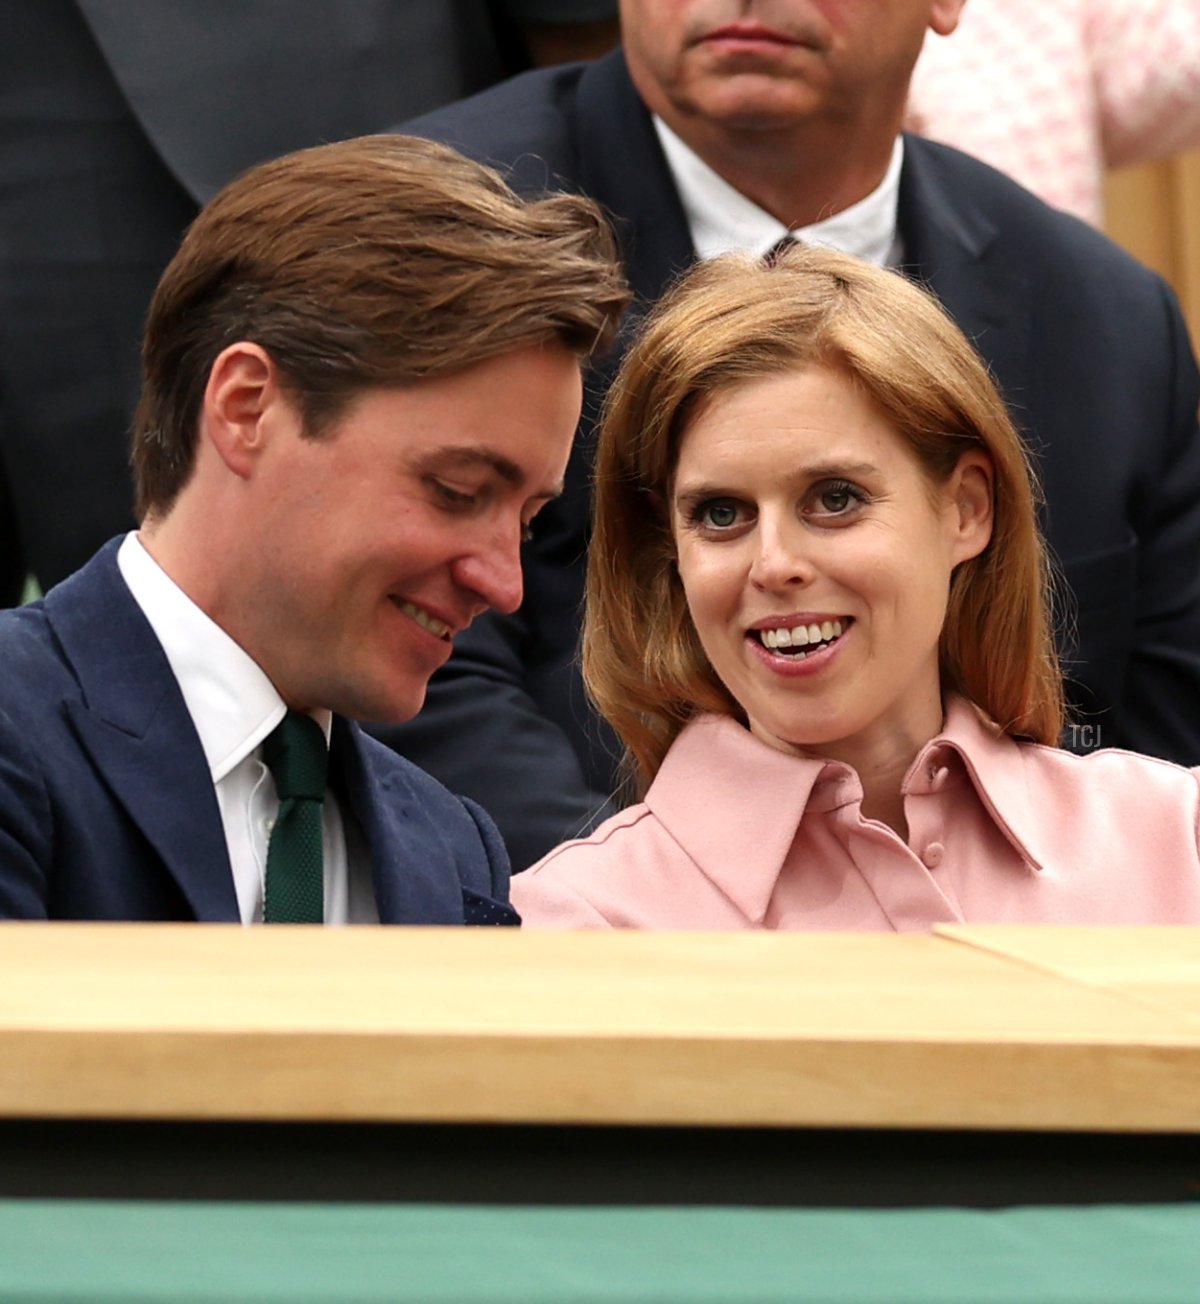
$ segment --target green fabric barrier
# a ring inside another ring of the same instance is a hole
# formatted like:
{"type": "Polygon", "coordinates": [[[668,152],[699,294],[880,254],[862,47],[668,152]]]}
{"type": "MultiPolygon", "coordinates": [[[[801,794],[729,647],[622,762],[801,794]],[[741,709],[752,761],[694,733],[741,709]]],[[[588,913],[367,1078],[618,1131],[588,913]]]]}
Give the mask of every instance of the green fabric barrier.
{"type": "Polygon", "coordinates": [[[359,1304],[366,1301],[429,1304],[872,1304],[1194,1304],[1200,1299],[1200,1205],[1017,1209],[995,1212],[956,1210],[871,1211],[701,1208],[580,1208],[47,1201],[0,1201],[0,1299],[6,1304],[145,1304],[151,1300],[182,1304],[359,1304]]]}

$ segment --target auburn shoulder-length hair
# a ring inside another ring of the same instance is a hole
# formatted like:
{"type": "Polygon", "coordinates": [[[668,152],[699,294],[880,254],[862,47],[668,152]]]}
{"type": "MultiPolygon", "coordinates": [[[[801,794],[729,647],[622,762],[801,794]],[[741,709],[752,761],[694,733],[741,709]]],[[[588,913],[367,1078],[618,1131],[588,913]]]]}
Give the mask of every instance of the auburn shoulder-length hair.
{"type": "Polygon", "coordinates": [[[1063,688],[1050,629],[1050,573],[1036,521],[1035,484],[1025,449],[983,362],[933,297],[899,275],[832,251],[798,246],[772,264],[731,255],[703,264],[684,276],[645,319],[610,391],[597,453],[594,527],[589,553],[582,664],[588,692],[625,743],[630,780],[644,792],[682,726],[700,711],[745,717],[708,662],[690,619],[676,564],[670,501],[681,438],[705,400],[740,383],[812,366],[834,367],[852,379],[905,438],[934,486],[949,477],[966,449],[984,449],[994,465],[992,539],[980,555],[959,564],[953,576],[940,649],[942,687],[963,694],[1010,735],[1057,745],[1063,722],[1063,688]]]}

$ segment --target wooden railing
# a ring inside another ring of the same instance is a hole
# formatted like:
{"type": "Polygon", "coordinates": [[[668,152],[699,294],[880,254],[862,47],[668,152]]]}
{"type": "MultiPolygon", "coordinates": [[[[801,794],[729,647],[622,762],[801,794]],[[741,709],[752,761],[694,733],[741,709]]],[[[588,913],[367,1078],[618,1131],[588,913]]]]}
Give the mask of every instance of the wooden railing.
{"type": "Polygon", "coordinates": [[[354,929],[0,924],[0,1118],[516,1123],[1200,1132],[1200,929],[939,928],[934,935],[821,934],[523,933],[507,930],[354,929]]]}

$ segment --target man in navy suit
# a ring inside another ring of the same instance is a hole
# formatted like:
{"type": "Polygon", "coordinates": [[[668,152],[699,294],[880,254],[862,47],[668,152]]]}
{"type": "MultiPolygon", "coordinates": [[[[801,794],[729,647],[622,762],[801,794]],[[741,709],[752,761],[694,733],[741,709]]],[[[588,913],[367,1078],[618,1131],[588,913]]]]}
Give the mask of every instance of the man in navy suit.
{"type": "MultiPolygon", "coordinates": [[[[689,263],[731,249],[762,255],[790,233],[897,267],[930,287],[985,356],[1035,456],[1044,485],[1046,535],[1064,578],[1059,633],[1077,716],[1066,745],[1127,747],[1189,764],[1200,762],[1200,447],[1195,425],[1200,386],[1183,319],[1167,286],[1107,240],[968,156],[901,132],[909,75],[926,35],[953,31],[963,0],[622,0],[624,49],[594,63],[527,74],[406,126],[510,169],[514,185],[529,193],[559,188],[597,198],[616,219],[628,277],[639,301],[648,304],[689,263]]],[[[616,366],[615,360],[593,374],[564,495],[539,522],[526,560],[526,599],[520,611],[478,621],[431,685],[427,707],[413,724],[380,733],[451,785],[479,799],[497,820],[517,869],[603,815],[616,783],[619,748],[585,704],[575,660],[589,514],[590,423],[616,366]],[[480,744],[467,753],[453,744],[468,720],[480,744]]]]}
{"type": "Polygon", "coordinates": [[[0,918],[261,920],[295,917],[292,906],[273,912],[272,864],[307,877],[303,918],[328,922],[509,923],[506,855],[486,815],[359,731],[354,718],[404,720],[420,709],[428,677],[448,658],[454,639],[487,607],[515,611],[521,600],[520,541],[537,512],[559,492],[581,403],[580,356],[612,331],[626,297],[610,232],[591,201],[565,197],[523,202],[489,171],[428,141],[372,136],[290,155],[245,174],[205,207],[160,281],[148,314],[133,455],[141,530],[114,541],[39,602],[0,617],[0,918]],[[276,825],[291,829],[292,850],[277,848],[276,825]]]}

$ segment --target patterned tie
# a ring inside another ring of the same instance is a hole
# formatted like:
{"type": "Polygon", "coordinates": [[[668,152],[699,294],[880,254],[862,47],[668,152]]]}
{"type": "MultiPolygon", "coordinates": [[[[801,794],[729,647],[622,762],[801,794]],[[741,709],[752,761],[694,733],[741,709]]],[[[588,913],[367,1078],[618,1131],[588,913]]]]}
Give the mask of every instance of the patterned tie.
{"type": "Polygon", "coordinates": [[[269,839],[263,911],[264,923],[323,923],[323,864],[322,809],[328,766],[328,751],[323,731],[318,723],[307,715],[290,711],[263,743],[263,759],[273,776],[281,805],[269,839]]]}

